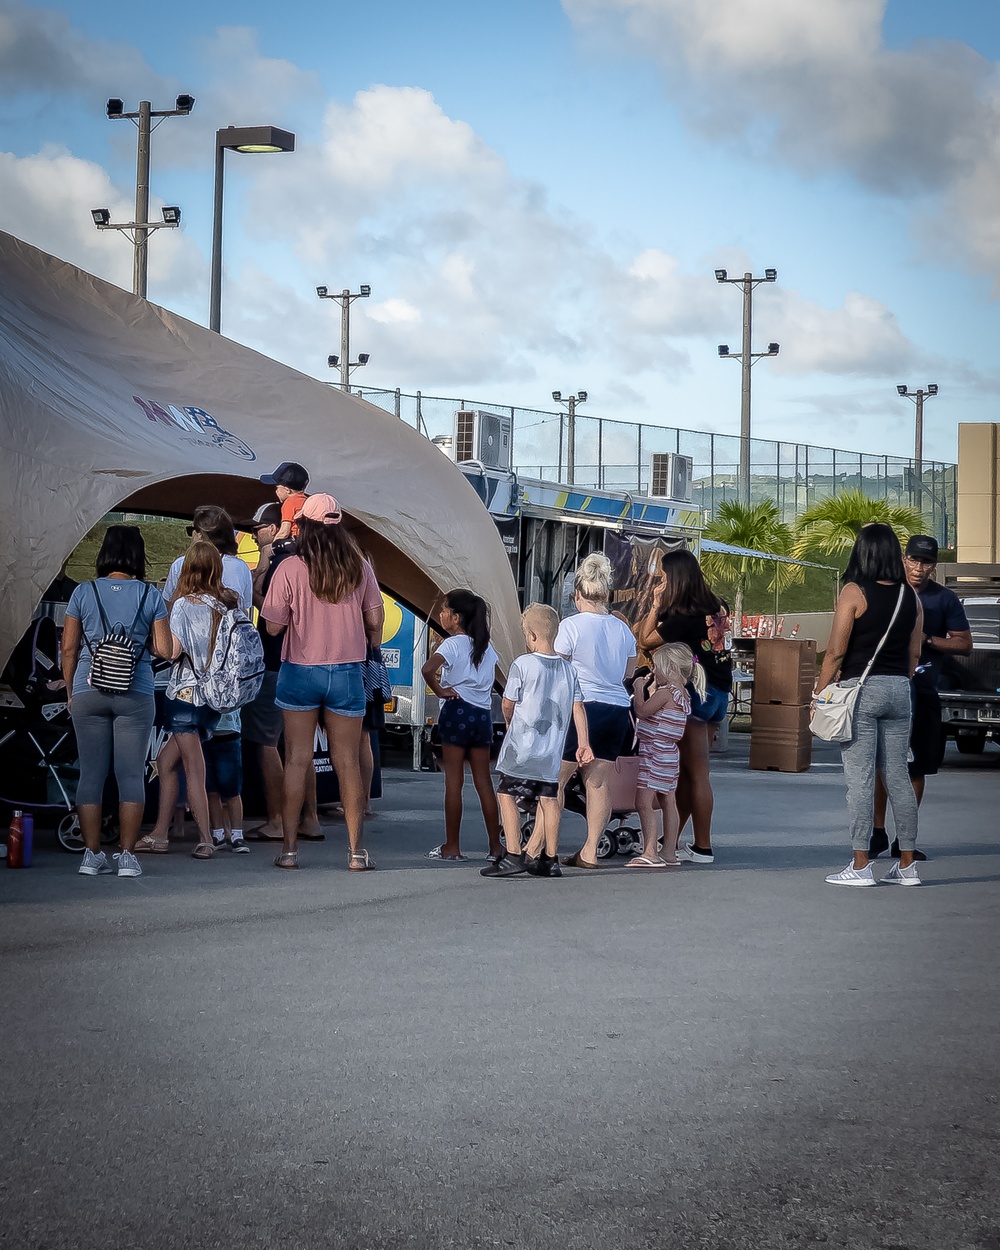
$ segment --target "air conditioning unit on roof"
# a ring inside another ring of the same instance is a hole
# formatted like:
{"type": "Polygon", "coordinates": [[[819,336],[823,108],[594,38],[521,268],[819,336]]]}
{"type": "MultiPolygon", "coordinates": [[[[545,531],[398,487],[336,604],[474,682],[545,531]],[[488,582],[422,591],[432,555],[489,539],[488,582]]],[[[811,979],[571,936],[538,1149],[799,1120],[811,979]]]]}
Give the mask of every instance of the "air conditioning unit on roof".
{"type": "Polygon", "coordinates": [[[458,410],[454,417],[454,458],[458,464],[469,461],[479,461],[484,467],[509,471],[512,467],[512,416],[479,410],[458,410]]]}
{"type": "Polygon", "coordinates": [[[693,461],[691,457],[673,453],[655,453],[651,456],[650,469],[650,496],[684,502],[690,500],[693,468],[693,461]]]}

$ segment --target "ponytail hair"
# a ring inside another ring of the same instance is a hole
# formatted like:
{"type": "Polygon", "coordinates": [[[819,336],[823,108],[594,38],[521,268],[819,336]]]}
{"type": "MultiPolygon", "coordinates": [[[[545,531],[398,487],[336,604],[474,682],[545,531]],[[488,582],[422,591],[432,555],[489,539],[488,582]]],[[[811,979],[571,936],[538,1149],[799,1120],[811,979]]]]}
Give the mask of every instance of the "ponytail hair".
{"type": "Polygon", "coordinates": [[[472,644],[471,656],[474,667],[479,667],[490,644],[490,611],[486,601],[468,589],[461,588],[452,591],[445,596],[445,604],[458,617],[462,630],[470,637],[472,644]]]}
{"type": "Polygon", "coordinates": [[[613,581],[613,570],[611,562],[607,556],[597,551],[586,556],[577,569],[574,580],[574,591],[587,601],[601,603],[607,603],[610,599],[613,581]]]}
{"type": "Polygon", "coordinates": [[[674,676],[679,677],[682,685],[691,684],[700,699],[704,699],[706,691],[706,678],[704,670],[692,651],[685,643],[676,642],[662,645],[653,652],[652,657],[653,667],[659,683],[668,685],[674,676]]]}

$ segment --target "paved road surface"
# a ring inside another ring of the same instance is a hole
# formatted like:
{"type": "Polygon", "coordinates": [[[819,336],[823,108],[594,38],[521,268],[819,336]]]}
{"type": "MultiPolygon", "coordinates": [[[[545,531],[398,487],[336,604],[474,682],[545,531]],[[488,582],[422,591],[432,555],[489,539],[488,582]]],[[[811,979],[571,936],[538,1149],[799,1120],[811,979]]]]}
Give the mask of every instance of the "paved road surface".
{"type": "MultiPolygon", "coordinates": [[[[140,881],[79,878],[70,855],[43,849],[30,873],[0,872],[4,1076],[0,1082],[0,1245],[25,1250],[209,1247],[480,1248],[700,1247],[733,1250],[831,1245],[863,1250],[1000,1250],[997,975],[1000,754],[958,760],[929,784],[922,824],[926,888],[835,891],[822,876],[846,861],[842,777],[831,753],[807,776],[747,773],[743,739],[717,767],[717,865],[650,877],[614,869],[550,880],[482,881],[477,860],[451,867],[422,859],[441,831],[441,778],[394,771],[369,841],[381,871],[348,875],[343,825],[330,825],[327,843],[303,850],[303,872],[278,874],[263,850],[201,864],[180,853],[150,860],[140,881]]],[[[486,850],[480,820],[469,819],[468,851],[486,850]]],[[[566,843],[578,845],[579,818],[567,817],[566,843]]]]}

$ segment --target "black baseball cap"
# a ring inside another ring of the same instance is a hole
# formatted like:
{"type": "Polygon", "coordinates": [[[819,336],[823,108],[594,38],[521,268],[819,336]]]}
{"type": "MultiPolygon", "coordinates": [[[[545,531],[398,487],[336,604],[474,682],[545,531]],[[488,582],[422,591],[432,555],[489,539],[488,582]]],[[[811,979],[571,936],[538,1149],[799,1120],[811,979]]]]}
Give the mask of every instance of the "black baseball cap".
{"type": "Polygon", "coordinates": [[[309,483],[309,473],[302,465],[295,462],[282,462],[272,474],[260,476],[260,481],[265,484],[275,486],[280,485],[285,486],[294,491],[304,491],[309,483]]]}
{"type": "Polygon", "coordinates": [[[905,555],[913,559],[928,563],[937,563],[939,549],[937,540],[933,536],[921,535],[913,535],[908,540],[905,550],[905,555]]]}

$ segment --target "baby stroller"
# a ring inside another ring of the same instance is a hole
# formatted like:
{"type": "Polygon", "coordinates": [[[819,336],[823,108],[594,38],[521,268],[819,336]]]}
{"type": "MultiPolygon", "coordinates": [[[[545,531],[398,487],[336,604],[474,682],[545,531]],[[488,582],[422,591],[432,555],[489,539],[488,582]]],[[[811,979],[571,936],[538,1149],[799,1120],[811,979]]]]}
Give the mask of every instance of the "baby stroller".
{"type": "MultiPolygon", "coordinates": [[[[610,822],[599,838],[596,852],[599,860],[605,860],[617,854],[625,856],[641,852],[644,843],[641,829],[635,818],[636,807],[635,794],[638,771],[638,755],[624,755],[617,758],[610,783],[612,808],[610,822]]],[[[565,791],[565,809],[586,817],[586,794],[582,775],[577,771],[567,784],[565,791]]],[[[518,800],[518,808],[522,817],[521,833],[523,844],[530,838],[534,825],[536,802],[529,800],[518,800]]]]}

